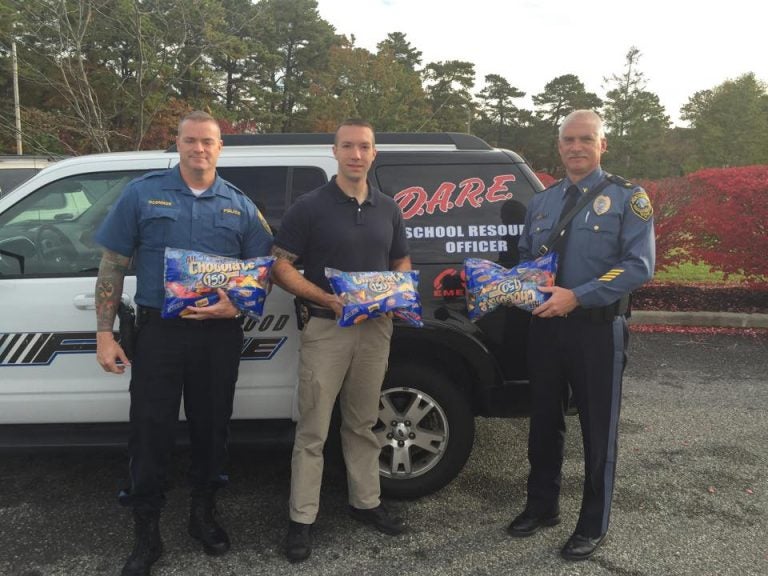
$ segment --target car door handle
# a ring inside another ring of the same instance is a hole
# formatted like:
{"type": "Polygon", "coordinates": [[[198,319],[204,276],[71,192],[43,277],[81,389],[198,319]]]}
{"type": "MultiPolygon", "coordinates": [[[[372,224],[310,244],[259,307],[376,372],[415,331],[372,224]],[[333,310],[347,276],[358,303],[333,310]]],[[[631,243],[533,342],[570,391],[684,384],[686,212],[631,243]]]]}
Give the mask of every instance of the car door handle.
{"type": "MultiPolygon", "coordinates": [[[[95,310],[95,293],[89,293],[87,294],[82,294],[76,295],[73,299],[73,303],[76,308],[83,310],[95,310]]],[[[123,294],[121,299],[125,304],[130,304],[130,298],[127,294],[123,294]]]]}

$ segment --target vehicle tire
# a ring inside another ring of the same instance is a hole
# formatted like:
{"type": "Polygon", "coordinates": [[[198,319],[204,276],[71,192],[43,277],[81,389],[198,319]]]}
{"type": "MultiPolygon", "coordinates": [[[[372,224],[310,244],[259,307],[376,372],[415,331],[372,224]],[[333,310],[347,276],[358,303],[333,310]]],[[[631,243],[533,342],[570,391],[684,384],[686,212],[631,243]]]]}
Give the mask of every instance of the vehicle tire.
{"type": "Polygon", "coordinates": [[[380,404],[379,420],[374,430],[382,447],[380,458],[381,489],[384,496],[396,498],[415,498],[438,491],[456,477],[468,459],[474,440],[475,424],[468,398],[451,378],[435,366],[393,362],[383,383],[380,404]]]}

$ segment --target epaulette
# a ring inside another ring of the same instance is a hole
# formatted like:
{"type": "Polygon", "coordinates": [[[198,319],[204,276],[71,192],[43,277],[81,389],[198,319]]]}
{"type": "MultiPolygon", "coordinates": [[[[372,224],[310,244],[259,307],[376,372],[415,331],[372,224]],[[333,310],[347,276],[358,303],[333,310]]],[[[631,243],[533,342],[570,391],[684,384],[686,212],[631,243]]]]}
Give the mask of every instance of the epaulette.
{"type": "Polygon", "coordinates": [[[606,177],[611,183],[615,184],[624,188],[632,188],[636,187],[636,185],[627,180],[620,176],[615,175],[606,173],[606,177]]]}
{"type": "Polygon", "coordinates": [[[225,180],[224,181],[225,185],[237,193],[246,197],[248,197],[246,193],[236,186],[230,182],[225,180]]]}
{"type": "Polygon", "coordinates": [[[156,170],[148,172],[142,175],[135,178],[134,181],[137,182],[145,180],[152,178],[164,176],[168,173],[168,169],[159,169],[161,170],[156,170]]]}
{"type": "Polygon", "coordinates": [[[556,187],[562,183],[564,179],[559,179],[554,182],[542,190],[540,191],[543,192],[556,187]]]}

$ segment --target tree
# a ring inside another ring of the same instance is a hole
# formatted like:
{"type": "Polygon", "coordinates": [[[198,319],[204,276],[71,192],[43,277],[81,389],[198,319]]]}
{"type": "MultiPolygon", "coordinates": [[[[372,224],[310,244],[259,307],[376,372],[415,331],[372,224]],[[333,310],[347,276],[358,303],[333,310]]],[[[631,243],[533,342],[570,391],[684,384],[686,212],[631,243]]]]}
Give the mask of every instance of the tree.
{"type": "Polygon", "coordinates": [[[415,131],[429,115],[430,111],[418,74],[397,60],[396,56],[385,46],[375,55],[364,49],[345,44],[331,48],[328,69],[317,76],[310,89],[312,98],[308,105],[307,120],[309,130],[332,131],[344,118],[359,117],[370,121],[377,131],[415,131]]]}
{"type": "Polygon", "coordinates": [[[19,52],[22,72],[29,80],[48,89],[50,93],[66,111],[63,124],[72,130],[76,130],[86,137],[93,147],[100,152],[110,151],[110,140],[108,114],[103,107],[100,86],[116,86],[109,73],[93,65],[87,54],[92,51],[92,37],[95,29],[94,21],[99,20],[102,13],[109,11],[109,0],[93,0],[74,2],[47,0],[31,4],[20,2],[13,3],[19,16],[19,52]],[[44,54],[48,57],[39,68],[32,65],[33,56],[44,54]]]}
{"type": "Polygon", "coordinates": [[[532,96],[536,116],[543,121],[548,128],[547,133],[541,135],[549,141],[546,161],[540,165],[551,174],[557,173],[559,165],[559,157],[557,149],[557,142],[559,127],[565,117],[571,112],[578,109],[590,109],[597,110],[602,106],[602,102],[595,93],[587,92],[582,82],[576,75],[566,74],[555,78],[546,84],[543,92],[532,96]]]}
{"type": "Polygon", "coordinates": [[[309,89],[314,77],[326,70],[331,47],[340,43],[342,39],[334,34],[333,27],[319,16],[316,0],[263,0],[256,5],[262,31],[261,42],[265,50],[265,56],[259,63],[261,68],[259,75],[264,88],[262,105],[266,107],[270,122],[263,127],[268,131],[291,132],[302,121],[296,116],[306,114],[309,95],[309,89]]]}
{"type": "Polygon", "coordinates": [[[690,122],[697,155],[696,166],[715,166],[724,167],[768,163],[768,96],[766,84],[757,80],[752,72],[733,80],[729,80],[711,90],[700,91],[694,94],[682,109],[682,118],[690,122]]]}
{"type": "Polygon", "coordinates": [[[258,39],[259,28],[258,13],[251,0],[221,0],[223,11],[219,29],[213,29],[210,63],[215,75],[214,86],[217,97],[223,104],[226,110],[232,112],[248,105],[249,95],[248,85],[254,80],[256,73],[255,59],[263,49],[258,39]]]}
{"type": "Polygon", "coordinates": [[[430,63],[426,66],[424,72],[425,89],[432,109],[432,116],[424,122],[425,127],[431,123],[437,131],[449,131],[470,132],[472,116],[474,112],[474,105],[471,92],[475,79],[474,64],[463,61],[454,60],[450,61],[430,63]]]}
{"type": "Polygon", "coordinates": [[[618,172],[630,178],[645,177],[656,177],[660,175],[659,165],[663,162],[662,143],[671,122],[660,103],[657,95],[645,90],[646,84],[644,74],[638,70],[638,62],[641,55],[640,51],[634,46],[627,52],[624,72],[620,75],[614,75],[605,81],[614,87],[607,92],[605,104],[603,111],[608,133],[609,154],[605,158],[605,167],[618,172]]]}
{"type": "Polygon", "coordinates": [[[477,96],[481,102],[481,113],[485,115],[496,128],[495,140],[493,144],[497,146],[501,145],[505,130],[515,118],[518,109],[513,103],[513,99],[524,97],[525,93],[513,86],[502,76],[495,74],[485,75],[485,87],[477,96]]]}
{"type": "Polygon", "coordinates": [[[386,39],[377,44],[377,50],[379,53],[387,51],[390,53],[395,61],[405,66],[412,71],[416,71],[417,67],[421,65],[422,52],[412,46],[410,42],[405,38],[405,34],[400,32],[393,32],[388,34],[386,39]]]}
{"type": "Polygon", "coordinates": [[[385,46],[372,58],[369,69],[371,92],[366,95],[367,106],[361,110],[363,118],[369,118],[378,131],[393,131],[414,132],[423,126],[424,119],[430,115],[430,109],[425,92],[422,86],[420,74],[414,70],[395,53],[385,46]]]}
{"type": "Polygon", "coordinates": [[[33,2],[12,1],[18,23],[14,34],[18,41],[20,80],[24,87],[25,114],[28,129],[24,136],[53,143],[47,150],[72,153],[115,150],[167,144],[167,120],[160,122],[158,135],[147,137],[156,121],[170,112],[181,113],[191,106],[208,106],[214,98],[210,70],[206,60],[215,28],[222,20],[219,0],[202,0],[193,4],[182,0],[41,0],[33,2]],[[183,94],[186,100],[180,107],[178,97],[183,94]]]}

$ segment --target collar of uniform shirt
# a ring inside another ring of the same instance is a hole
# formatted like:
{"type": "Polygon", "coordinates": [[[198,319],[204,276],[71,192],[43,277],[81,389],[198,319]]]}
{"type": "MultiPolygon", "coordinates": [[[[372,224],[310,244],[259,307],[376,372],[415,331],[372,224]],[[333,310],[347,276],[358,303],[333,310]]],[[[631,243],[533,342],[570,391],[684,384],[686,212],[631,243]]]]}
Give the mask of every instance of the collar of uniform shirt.
{"type": "MultiPolygon", "coordinates": [[[[593,188],[602,180],[605,174],[601,167],[599,167],[577,183],[577,187],[584,193],[593,188]]],[[[562,190],[562,198],[565,199],[567,190],[570,185],[574,184],[567,177],[563,179],[562,190]]]]}

